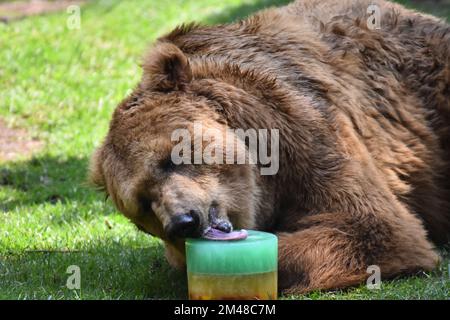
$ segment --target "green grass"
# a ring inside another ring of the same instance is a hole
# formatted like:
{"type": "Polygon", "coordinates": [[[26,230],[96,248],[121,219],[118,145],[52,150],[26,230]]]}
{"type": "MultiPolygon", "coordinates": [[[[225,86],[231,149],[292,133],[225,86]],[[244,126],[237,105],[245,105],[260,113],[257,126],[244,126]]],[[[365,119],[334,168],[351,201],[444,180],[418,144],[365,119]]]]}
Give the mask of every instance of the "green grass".
{"type": "MultiPolygon", "coordinates": [[[[31,135],[44,141],[47,146],[32,158],[0,164],[0,299],[99,299],[186,298],[186,282],[184,274],[170,269],[163,256],[163,248],[159,240],[144,235],[115,210],[111,203],[84,184],[89,155],[106,133],[110,115],[116,105],[139,80],[141,72],[138,65],[147,45],[158,36],[182,22],[199,21],[206,23],[226,22],[246,15],[270,4],[283,4],[288,1],[228,0],[180,0],[165,2],[153,0],[125,1],[90,1],[82,10],[82,24],[80,30],[69,30],[65,24],[68,16],[65,12],[39,17],[34,17],[0,26],[0,115],[9,125],[27,128],[31,135]],[[79,265],[82,277],[81,290],[66,289],[67,269],[70,265],[79,265]]],[[[449,298],[448,259],[433,273],[383,283],[382,290],[370,291],[363,287],[333,292],[317,292],[304,296],[284,297],[300,299],[366,299],[449,298]]]]}

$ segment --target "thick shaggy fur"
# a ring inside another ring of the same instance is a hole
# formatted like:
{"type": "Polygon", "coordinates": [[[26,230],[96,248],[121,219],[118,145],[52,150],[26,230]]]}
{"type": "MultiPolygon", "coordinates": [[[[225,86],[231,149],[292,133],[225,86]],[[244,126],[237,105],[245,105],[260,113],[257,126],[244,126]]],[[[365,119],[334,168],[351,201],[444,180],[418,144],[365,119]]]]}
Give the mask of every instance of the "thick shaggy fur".
{"type": "Polygon", "coordinates": [[[302,0],[282,8],[264,10],[238,23],[213,26],[184,25],[158,40],[144,61],[142,81],[132,94],[119,105],[114,114],[108,135],[93,157],[91,175],[93,182],[105,189],[119,209],[143,230],[165,240],[168,260],[174,265],[184,265],[183,239],[169,239],[164,232],[171,216],[195,208],[202,213],[202,227],[208,224],[208,209],[213,205],[219,208],[220,216],[232,222],[234,228],[251,228],[276,232],[279,238],[279,282],[282,289],[296,293],[355,285],[367,279],[366,267],[373,264],[380,266],[383,279],[420,270],[432,270],[440,260],[434,246],[448,242],[450,227],[450,88],[450,27],[436,18],[408,10],[398,5],[382,1],[302,0]],[[280,170],[275,176],[260,176],[257,165],[210,165],[173,167],[167,164],[174,142],[169,141],[173,129],[192,128],[192,121],[201,121],[206,128],[276,128],[280,130],[280,170]],[[382,9],[381,30],[368,30],[366,8],[374,2],[382,9]]]}

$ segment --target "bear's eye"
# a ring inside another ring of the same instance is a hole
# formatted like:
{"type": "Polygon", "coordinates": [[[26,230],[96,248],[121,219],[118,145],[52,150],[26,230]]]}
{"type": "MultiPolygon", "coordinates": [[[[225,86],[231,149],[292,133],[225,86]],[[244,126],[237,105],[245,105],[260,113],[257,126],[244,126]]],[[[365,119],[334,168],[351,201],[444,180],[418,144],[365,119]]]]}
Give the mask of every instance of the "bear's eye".
{"type": "Polygon", "coordinates": [[[146,213],[148,213],[152,211],[152,200],[148,197],[144,195],[139,195],[138,198],[138,202],[141,212],[146,213]]]}
{"type": "Polygon", "coordinates": [[[166,158],[168,159],[163,160],[160,165],[161,169],[166,172],[171,172],[175,170],[176,166],[176,164],[174,164],[171,158],[166,158]]]}
{"type": "Polygon", "coordinates": [[[140,101],[138,96],[132,96],[126,104],[124,108],[126,110],[128,110],[135,107],[139,105],[140,101]]]}

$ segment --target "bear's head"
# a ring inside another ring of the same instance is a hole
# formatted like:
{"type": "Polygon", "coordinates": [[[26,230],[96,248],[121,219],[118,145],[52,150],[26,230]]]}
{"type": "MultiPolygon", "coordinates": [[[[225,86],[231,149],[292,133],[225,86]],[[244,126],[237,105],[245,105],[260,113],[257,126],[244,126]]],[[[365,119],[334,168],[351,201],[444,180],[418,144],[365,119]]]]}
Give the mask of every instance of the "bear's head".
{"type": "Polygon", "coordinates": [[[237,165],[230,164],[226,157],[234,157],[242,150],[247,158],[245,143],[235,137],[217,103],[198,93],[196,88],[202,87],[187,56],[175,45],[167,42],[159,42],[145,59],[142,80],[132,93],[120,103],[113,115],[108,133],[103,143],[95,152],[91,160],[90,180],[108,194],[118,209],[142,230],[160,238],[183,254],[183,239],[187,237],[199,237],[211,225],[228,233],[233,228],[251,228],[255,226],[255,212],[260,196],[258,185],[259,176],[254,164],[245,163],[237,165]],[[228,148],[231,140],[233,147],[228,148]]]}

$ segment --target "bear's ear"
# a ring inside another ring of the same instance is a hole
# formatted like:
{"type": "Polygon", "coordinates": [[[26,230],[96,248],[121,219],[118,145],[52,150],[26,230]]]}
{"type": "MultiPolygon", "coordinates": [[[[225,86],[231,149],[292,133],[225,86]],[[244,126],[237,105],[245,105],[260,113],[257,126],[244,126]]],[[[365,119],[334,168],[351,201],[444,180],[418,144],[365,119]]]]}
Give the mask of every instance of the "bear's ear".
{"type": "Polygon", "coordinates": [[[102,148],[100,147],[95,150],[95,151],[92,156],[89,164],[88,183],[94,187],[100,190],[105,190],[105,181],[101,164],[103,155],[102,154],[102,148]]]}
{"type": "Polygon", "coordinates": [[[188,59],[180,49],[173,44],[166,42],[159,42],[150,52],[143,64],[143,69],[144,73],[143,78],[143,84],[146,89],[151,89],[161,91],[183,90],[186,84],[190,82],[192,78],[192,74],[188,59]]]}

